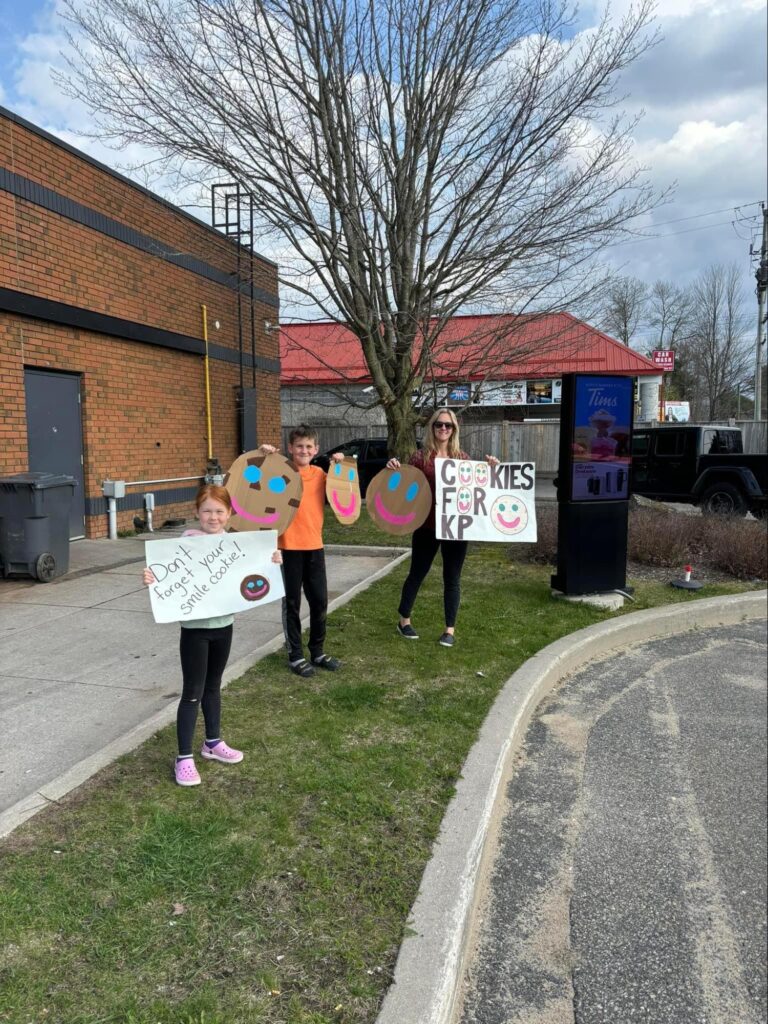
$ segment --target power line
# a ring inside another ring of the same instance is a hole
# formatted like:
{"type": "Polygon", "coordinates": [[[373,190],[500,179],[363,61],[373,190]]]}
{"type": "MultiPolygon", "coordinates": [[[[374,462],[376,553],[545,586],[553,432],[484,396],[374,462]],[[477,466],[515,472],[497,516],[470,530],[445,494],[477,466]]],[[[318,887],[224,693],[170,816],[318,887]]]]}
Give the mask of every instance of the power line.
{"type": "Polygon", "coordinates": [[[645,241],[664,239],[678,236],[699,231],[703,231],[722,226],[731,225],[735,223],[745,223],[756,218],[759,214],[755,214],[737,221],[731,220],[692,228],[684,229],[681,231],[658,234],[637,236],[637,237],[614,243],[610,243],[604,247],[609,248],[638,243],[645,241]]]}
{"type": "Polygon", "coordinates": [[[732,207],[719,209],[664,222],[660,222],[653,225],[653,227],[660,227],[700,218],[728,212],[736,212],[754,205],[760,205],[760,200],[748,203],[742,204],[732,207]]]}

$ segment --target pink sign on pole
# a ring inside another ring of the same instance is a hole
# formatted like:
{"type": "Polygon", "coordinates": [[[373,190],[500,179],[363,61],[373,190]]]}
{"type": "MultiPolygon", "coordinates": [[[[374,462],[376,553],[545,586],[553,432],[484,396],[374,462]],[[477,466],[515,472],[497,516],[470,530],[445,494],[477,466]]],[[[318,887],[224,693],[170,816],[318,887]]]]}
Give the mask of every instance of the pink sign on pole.
{"type": "Polygon", "coordinates": [[[675,364],[675,355],[674,350],[654,350],[652,353],[652,361],[655,366],[664,371],[673,371],[675,364]]]}

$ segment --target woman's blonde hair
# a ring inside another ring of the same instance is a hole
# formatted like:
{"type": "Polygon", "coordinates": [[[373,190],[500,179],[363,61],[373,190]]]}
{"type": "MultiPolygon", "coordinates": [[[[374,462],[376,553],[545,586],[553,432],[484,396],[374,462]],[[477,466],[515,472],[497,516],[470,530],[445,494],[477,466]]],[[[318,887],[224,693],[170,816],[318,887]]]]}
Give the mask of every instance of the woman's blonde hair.
{"type": "Polygon", "coordinates": [[[448,442],[448,458],[459,458],[461,451],[459,440],[459,424],[456,416],[450,408],[439,408],[433,414],[426,425],[423,443],[423,449],[428,456],[436,452],[437,448],[433,426],[439,416],[446,415],[452,422],[454,428],[450,435],[448,442]]]}

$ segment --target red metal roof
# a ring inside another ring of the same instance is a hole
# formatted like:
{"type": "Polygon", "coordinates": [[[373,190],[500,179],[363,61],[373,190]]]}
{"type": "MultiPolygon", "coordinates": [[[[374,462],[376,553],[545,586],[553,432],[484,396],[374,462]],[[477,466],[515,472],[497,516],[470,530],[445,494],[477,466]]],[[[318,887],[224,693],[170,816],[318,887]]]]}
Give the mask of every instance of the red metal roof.
{"type": "MultiPolygon", "coordinates": [[[[454,317],[446,326],[434,347],[431,359],[433,378],[449,382],[476,380],[509,380],[559,377],[566,373],[577,372],[631,375],[658,375],[660,371],[649,360],[606,334],[565,312],[538,316],[488,315],[454,317]]],[[[371,382],[359,341],[348,329],[335,323],[316,322],[280,325],[281,383],[287,386],[350,383],[367,384],[371,382]]]]}

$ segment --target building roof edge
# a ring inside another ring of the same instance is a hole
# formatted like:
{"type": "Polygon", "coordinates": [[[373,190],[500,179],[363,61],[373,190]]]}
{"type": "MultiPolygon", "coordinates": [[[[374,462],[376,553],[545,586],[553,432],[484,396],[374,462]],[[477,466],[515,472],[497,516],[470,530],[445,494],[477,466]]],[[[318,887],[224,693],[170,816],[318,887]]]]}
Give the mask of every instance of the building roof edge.
{"type": "MultiPolygon", "coordinates": [[[[0,104],[0,115],[28,130],[127,185],[189,220],[225,241],[233,242],[210,224],[180,208],[161,196],[80,150],[74,146],[9,109],[0,104]]],[[[254,250],[254,257],[276,268],[277,263],[254,250]]]]}

